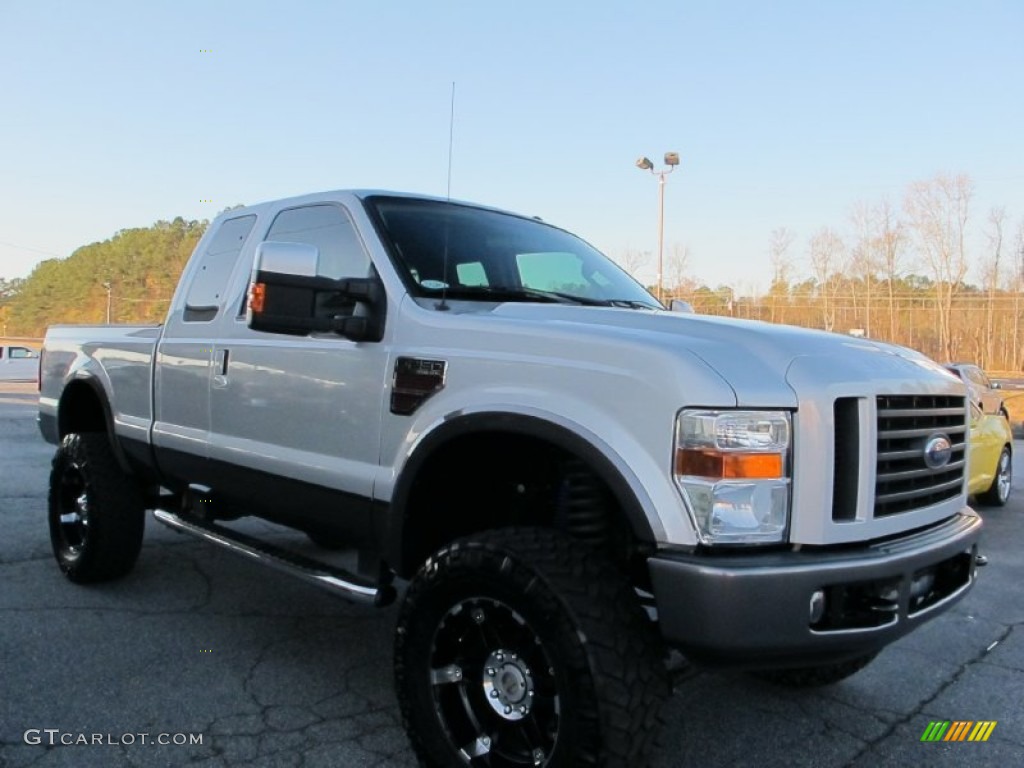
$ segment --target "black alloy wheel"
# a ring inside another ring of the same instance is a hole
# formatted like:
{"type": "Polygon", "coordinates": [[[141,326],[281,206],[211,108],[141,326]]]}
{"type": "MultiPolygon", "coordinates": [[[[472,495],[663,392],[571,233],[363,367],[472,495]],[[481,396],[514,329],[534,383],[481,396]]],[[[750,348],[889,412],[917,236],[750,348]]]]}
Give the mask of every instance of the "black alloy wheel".
{"type": "Polygon", "coordinates": [[[588,546],[546,529],[502,529],[452,543],[429,559],[410,584],[398,621],[395,657],[396,684],[406,730],[423,766],[485,766],[494,767],[598,765],[620,768],[644,765],[657,729],[660,705],[669,691],[660,639],[636,600],[635,593],[614,565],[588,546]]]}
{"type": "Polygon", "coordinates": [[[142,543],[144,528],[144,494],[135,479],[123,472],[114,455],[108,436],[103,433],[72,433],[65,436],[52,461],[48,506],[48,519],[51,543],[55,557],[62,571],[72,582],[85,583],[116,579],[128,573],[136,562],[142,543]]]}

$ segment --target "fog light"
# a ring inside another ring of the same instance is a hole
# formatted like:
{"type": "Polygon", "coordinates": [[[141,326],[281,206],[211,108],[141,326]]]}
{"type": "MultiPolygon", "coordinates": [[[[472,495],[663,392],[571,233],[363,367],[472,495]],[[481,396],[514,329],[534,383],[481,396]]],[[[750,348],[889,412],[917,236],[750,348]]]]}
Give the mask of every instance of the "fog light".
{"type": "Polygon", "coordinates": [[[815,625],[821,622],[825,615],[826,603],[825,594],[823,590],[817,590],[811,595],[809,606],[809,617],[811,625],[815,625]]]}
{"type": "Polygon", "coordinates": [[[911,600],[915,603],[924,598],[932,591],[935,583],[935,576],[934,572],[929,571],[914,578],[911,585],[911,600]]]}

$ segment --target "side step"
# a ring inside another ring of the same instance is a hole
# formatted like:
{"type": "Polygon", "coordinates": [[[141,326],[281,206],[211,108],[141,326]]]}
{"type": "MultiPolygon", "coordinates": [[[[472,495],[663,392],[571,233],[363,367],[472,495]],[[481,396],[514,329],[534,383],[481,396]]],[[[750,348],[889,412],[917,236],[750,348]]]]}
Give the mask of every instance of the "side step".
{"type": "Polygon", "coordinates": [[[203,520],[191,517],[186,518],[165,510],[157,509],[152,512],[157,521],[179,532],[186,533],[219,545],[233,552],[253,559],[261,563],[337,593],[350,600],[361,603],[382,606],[390,604],[396,596],[394,588],[389,584],[376,584],[340,568],[303,556],[237,531],[203,520]]]}

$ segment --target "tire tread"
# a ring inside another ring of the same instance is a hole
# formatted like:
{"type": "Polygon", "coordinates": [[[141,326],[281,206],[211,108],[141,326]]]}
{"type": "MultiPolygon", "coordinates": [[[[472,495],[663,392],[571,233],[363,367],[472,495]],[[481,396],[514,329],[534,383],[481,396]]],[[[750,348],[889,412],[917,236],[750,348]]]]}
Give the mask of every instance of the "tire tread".
{"type": "Polygon", "coordinates": [[[140,552],[144,529],[144,497],[141,489],[133,478],[124,473],[117,461],[106,433],[71,433],[64,437],[54,457],[52,464],[48,505],[53,549],[61,569],[71,581],[82,584],[108,581],[120,578],[132,570],[140,552]],[[60,474],[66,461],[76,461],[81,467],[90,497],[89,536],[81,554],[75,558],[67,558],[62,551],[60,535],[56,532],[60,474]]]}
{"type": "MultiPolygon", "coordinates": [[[[403,722],[423,765],[433,765],[411,715],[407,697],[401,695],[411,671],[404,669],[404,626],[414,619],[421,593],[428,588],[433,574],[469,564],[511,573],[527,567],[562,604],[562,608],[583,637],[582,645],[595,681],[596,714],[602,735],[600,755],[575,751],[576,763],[614,767],[643,766],[660,727],[660,708],[669,691],[660,636],[641,609],[628,582],[610,562],[585,543],[571,539],[553,530],[537,528],[511,528],[489,531],[448,545],[427,561],[408,590],[399,621],[396,646],[396,678],[401,701],[403,722]]],[[[534,589],[535,580],[530,582],[524,591],[534,589]]]]}

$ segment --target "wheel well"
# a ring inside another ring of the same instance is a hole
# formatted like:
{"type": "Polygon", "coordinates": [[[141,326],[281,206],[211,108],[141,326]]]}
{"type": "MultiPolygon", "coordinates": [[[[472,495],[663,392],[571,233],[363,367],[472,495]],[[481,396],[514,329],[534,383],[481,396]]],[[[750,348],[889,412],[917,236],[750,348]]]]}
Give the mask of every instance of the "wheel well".
{"type": "Polygon", "coordinates": [[[108,431],[107,415],[102,401],[92,386],[80,381],[70,382],[62,394],[58,408],[58,430],[61,438],[70,433],[77,432],[104,432],[108,431]]]}
{"type": "Polygon", "coordinates": [[[626,570],[638,554],[637,541],[621,502],[598,469],[575,452],[543,438],[514,432],[481,431],[454,437],[435,449],[417,470],[403,506],[402,559],[401,575],[410,575],[432,553],[450,541],[477,532],[510,526],[531,526],[557,528],[608,552],[626,570]]]}

